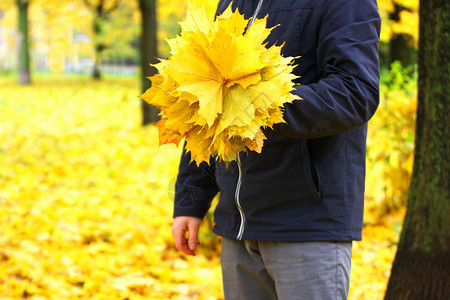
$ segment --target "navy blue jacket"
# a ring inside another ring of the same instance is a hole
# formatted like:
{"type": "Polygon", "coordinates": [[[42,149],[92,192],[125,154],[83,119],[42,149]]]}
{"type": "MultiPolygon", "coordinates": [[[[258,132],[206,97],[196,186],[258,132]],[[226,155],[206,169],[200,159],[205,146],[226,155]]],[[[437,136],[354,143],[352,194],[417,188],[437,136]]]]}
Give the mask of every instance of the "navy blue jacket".
{"type": "MultiPolygon", "coordinates": [[[[255,152],[241,153],[237,162],[232,162],[227,169],[224,164],[211,159],[211,166],[190,164],[190,155],[183,152],[176,187],[174,216],[194,216],[203,218],[210,206],[211,200],[220,190],[220,198],[214,214],[216,224],[213,230],[216,234],[227,237],[247,240],[302,241],[336,240],[341,241],[360,240],[363,220],[366,141],[367,123],[377,108],[379,97],[379,69],[377,44],[379,39],[380,21],[376,0],[265,0],[257,17],[268,15],[268,27],[281,24],[274,29],[268,39],[269,45],[285,43],[282,55],[297,57],[295,74],[300,75],[294,92],[304,99],[285,105],[284,117],[288,124],[275,125],[274,130],[266,130],[267,139],[260,154],[255,152]]],[[[249,18],[253,15],[259,0],[235,0],[232,5],[249,18]]],[[[231,1],[225,0],[219,2],[218,13],[224,11],[231,1]]]]}

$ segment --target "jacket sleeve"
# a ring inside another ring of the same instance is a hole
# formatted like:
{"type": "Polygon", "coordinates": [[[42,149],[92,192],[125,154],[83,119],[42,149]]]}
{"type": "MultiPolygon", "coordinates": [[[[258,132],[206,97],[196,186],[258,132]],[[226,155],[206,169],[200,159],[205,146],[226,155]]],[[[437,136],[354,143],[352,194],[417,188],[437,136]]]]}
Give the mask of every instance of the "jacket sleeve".
{"type": "Polygon", "coordinates": [[[316,52],[318,70],[320,79],[315,83],[296,86],[294,93],[300,96],[304,100],[297,100],[285,105],[284,118],[288,124],[278,124],[274,126],[274,130],[268,130],[268,135],[282,135],[297,138],[312,138],[336,134],[361,126],[371,118],[377,108],[379,100],[379,73],[378,46],[380,27],[381,23],[376,2],[375,0],[331,0],[322,20],[318,36],[318,46],[316,52]]]}
{"type": "Polygon", "coordinates": [[[191,216],[201,218],[205,216],[211,204],[211,201],[218,192],[218,188],[216,183],[214,174],[215,162],[214,158],[211,158],[210,165],[204,162],[197,166],[195,162],[190,162],[191,158],[190,153],[186,153],[186,150],[184,149],[180,160],[179,171],[175,187],[174,212],[173,216],[191,216]]]}

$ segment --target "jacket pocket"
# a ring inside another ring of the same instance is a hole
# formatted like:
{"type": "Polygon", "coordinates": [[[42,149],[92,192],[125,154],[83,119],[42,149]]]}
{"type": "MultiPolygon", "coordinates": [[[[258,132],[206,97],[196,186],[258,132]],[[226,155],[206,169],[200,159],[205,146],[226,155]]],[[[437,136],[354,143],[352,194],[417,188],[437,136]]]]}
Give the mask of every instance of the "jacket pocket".
{"type": "Polygon", "coordinates": [[[303,140],[300,144],[300,149],[302,157],[304,157],[304,167],[303,167],[305,179],[309,188],[310,193],[312,197],[316,203],[320,203],[321,201],[320,182],[317,170],[314,163],[311,158],[307,144],[307,140],[303,140]]]}

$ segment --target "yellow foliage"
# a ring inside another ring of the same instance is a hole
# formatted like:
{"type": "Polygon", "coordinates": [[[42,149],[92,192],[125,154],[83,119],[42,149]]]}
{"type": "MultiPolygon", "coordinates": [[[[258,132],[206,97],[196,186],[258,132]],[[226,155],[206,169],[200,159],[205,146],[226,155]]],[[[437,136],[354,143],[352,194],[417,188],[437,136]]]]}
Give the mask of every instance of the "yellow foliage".
{"type": "Polygon", "coordinates": [[[412,37],[412,41],[417,45],[418,39],[419,15],[419,0],[379,0],[377,1],[382,19],[381,35],[380,40],[383,42],[389,42],[390,39],[396,35],[404,34],[412,37]],[[391,18],[391,14],[393,14],[395,10],[395,5],[405,8],[400,13],[400,18],[398,21],[391,18]]]}
{"type": "Polygon", "coordinates": [[[415,42],[417,47],[417,42],[419,38],[419,15],[417,10],[413,11],[404,10],[400,12],[400,21],[392,24],[392,32],[397,35],[400,34],[407,34],[411,36],[415,42]]]}
{"type": "Polygon", "coordinates": [[[413,164],[415,123],[417,103],[417,80],[416,75],[411,76],[406,74],[411,70],[400,69],[400,63],[396,63],[391,66],[391,70],[382,75],[382,81],[380,85],[380,104],[376,113],[369,123],[367,150],[367,166],[365,216],[365,223],[373,223],[390,211],[398,209],[406,204],[413,164]]]}
{"type": "MultiPolygon", "coordinates": [[[[0,298],[5,299],[180,299],[223,299],[219,256],[213,243],[218,243],[207,226],[202,229],[201,238],[202,244],[196,257],[183,257],[175,251],[170,233],[173,199],[173,188],[181,150],[169,145],[158,147],[157,129],[153,126],[140,127],[140,104],[136,97],[139,93],[136,80],[108,80],[97,82],[71,77],[55,77],[36,79],[33,87],[17,87],[14,78],[0,78],[0,238],[0,298]]],[[[350,299],[381,299],[386,285],[391,263],[395,252],[398,228],[392,226],[399,221],[385,217],[385,223],[365,227],[363,233],[364,241],[354,243],[350,299]]],[[[367,188],[369,193],[374,187],[372,183],[367,188]]]]}
{"type": "MultiPolygon", "coordinates": [[[[29,10],[29,18],[30,50],[33,59],[32,62],[43,61],[47,61],[48,66],[51,71],[60,73],[64,71],[64,64],[67,59],[77,64],[81,56],[93,56],[93,51],[91,44],[83,43],[74,43],[73,36],[74,31],[81,31],[87,28],[91,29],[91,21],[92,17],[84,10],[84,5],[78,1],[73,2],[49,0],[39,0],[37,1],[30,1],[29,10]]],[[[17,7],[11,6],[0,7],[3,15],[0,18],[0,40],[6,38],[6,45],[0,48],[0,64],[9,67],[11,58],[11,53],[15,53],[16,46],[14,45],[18,42],[17,25],[17,7]],[[7,34],[10,31],[15,33],[11,35],[7,34]],[[2,62],[2,58],[7,60],[2,62]]]]}
{"type": "Polygon", "coordinates": [[[267,48],[262,44],[272,30],[266,28],[266,18],[258,20],[243,34],[249,21],[237,11],[233,13],[230,7],[214,21],[203,8],[193,6],[188,9],[186,20],[182,24],[181,35],[169,41],[173,56],[154,66],[162,73],[151,78],[153,86],[141,96],[146,101],[161,108],[163,117],[159,124],[161,143],[172,142],[177,143],[186,136],[186,149],[192,153],[192,159],[199,163],[209,161],[210,156],[218,155],[218,159],[229,162],[235,159],[237,152],[249,150],[261,152],[264,136],[261,127],[271,127],[276,123],[284,122],[281,111],[283,104],[300,98],[289,93],[293,90],[293,81],[297,76],[293,75],[292,57],[283,58],[280,53],[281,47],[275,45],[267,48]]]}

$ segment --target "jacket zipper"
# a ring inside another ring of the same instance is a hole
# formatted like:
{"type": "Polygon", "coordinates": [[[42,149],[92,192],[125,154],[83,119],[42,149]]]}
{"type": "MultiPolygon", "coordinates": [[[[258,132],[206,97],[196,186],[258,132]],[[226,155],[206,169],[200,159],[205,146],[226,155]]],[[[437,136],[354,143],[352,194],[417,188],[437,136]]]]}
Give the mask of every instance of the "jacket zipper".
{"type": "Polygon", "coordinates": [[[239,174],[235,194],[235,199],[236,205],[239,211],[241,221],[239,231],[237,237],[238,240],[241,240],[244,232],[245,222],[245,215],[241,206],[240,201],[239,194],[240,196],[240,191],[242,180],[242,168],[239,153],[237,153],[237,162],[239,174]]]}
{"type": "MultiPolygon", "coordinates": [[[[237,162],[239,174],[235,194],[235,202],[240,214],[240,221],[241,221],[238,234],[236,238],[241,241],[244,231],[245,225],[245,215],[241,206],[240,201],[239,195],[242,182],[242,167],[240,157],[238,152],[237,154],[237,162]]],[[[246,28],[244,34],[253,23],[262,6],[263,0],[259,0],[258,4],[253,15],[246,28]]]]}
{"type": "Polygon", "coordinates": [[[263,0],[259,0],[259,1],[254,13],[251,18],[244,32],[244,34],[247,32],[248,28],[252,25],[256,18],[258,13],[259,13],[260,10],[263,3],[263,0]]]}

